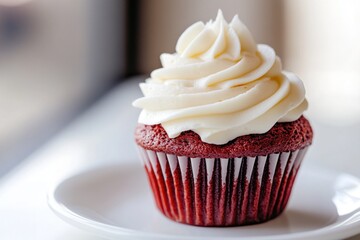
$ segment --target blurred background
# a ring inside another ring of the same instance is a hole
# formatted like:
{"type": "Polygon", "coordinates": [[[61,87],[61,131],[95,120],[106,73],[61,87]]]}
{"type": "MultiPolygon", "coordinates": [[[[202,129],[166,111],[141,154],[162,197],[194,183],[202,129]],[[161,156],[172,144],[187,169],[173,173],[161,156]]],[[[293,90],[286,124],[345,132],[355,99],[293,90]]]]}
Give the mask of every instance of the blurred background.
{"type": "Polygon", "coordinates": [[[226,0],[222,1],[210,0],[130,0],[0,0],[0,176],[8,171],[65,126],[73,119],[113,88],[135,75],[146,75],[160,66],[159,55],[164,52],[174,52],[176,42],[180,34],[191,24],[198,20],[207,21],[215,17],[218,9],[222,9],[228,22],[236,13],[249,28],[258,43],[265,43],[273,46],[282,59],[285,69],[295,72],[302,78],[306,86],[310,107],[306,114],[314,121],[340,133],[342,129],[353,129],[353,134],[359,135],[360,109],[360,1],[354,0],[307,0],[297,1],[275,0],[226,0]]]}

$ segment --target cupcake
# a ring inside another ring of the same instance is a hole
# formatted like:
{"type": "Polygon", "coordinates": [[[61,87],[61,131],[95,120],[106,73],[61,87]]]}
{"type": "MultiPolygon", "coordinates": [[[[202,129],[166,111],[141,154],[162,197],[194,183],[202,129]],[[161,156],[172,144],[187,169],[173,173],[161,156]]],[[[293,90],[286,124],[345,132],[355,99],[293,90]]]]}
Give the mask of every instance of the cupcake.
{"type": "Polygon", "coordinates": [[[135,138],[158,209],[167,217],[177,222],[200,226],[228,226],[245,225],[265,222],[278,216],[286,207],[299,168],[305,154],[312,141],[312,131],[310,123],[302,114],[308,108],[303,83],[296,75],[282,70],[281,61],[270,46],[256,43],[247,28],[236,15],[229,24],[220,10],[215,20],[207,23],[197,22],[184,31],[177,42],[175,54],[161,54],[162,68],[153,71],[150,78],[139,85],[145,97],[135,100],[133,105],[142,109],[135,133],[135,138]]]}

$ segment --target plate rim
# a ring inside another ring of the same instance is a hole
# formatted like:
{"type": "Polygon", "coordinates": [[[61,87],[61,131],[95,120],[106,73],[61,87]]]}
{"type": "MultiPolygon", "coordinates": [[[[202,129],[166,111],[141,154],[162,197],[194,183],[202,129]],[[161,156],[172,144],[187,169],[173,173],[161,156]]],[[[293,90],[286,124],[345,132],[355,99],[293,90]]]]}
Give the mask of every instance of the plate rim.
{"type": "MultiPolygon", "coordinates": [[[[150,233],[107,224],[90,219],[80,215],[72,211],[63,204],[58,202],[55,196],[56,191],[64,184],[74,179],[84,177],[84,175],[96,174],[102,170],[118,167],[124,168],[141,168],[141,164],[129,163],[108,164],[99,166],[86,168],[62,179],[50,187],[47,193],[47,203],[49,207],[59,218],[68,223],[81,229],[92,233],[99,236],[113,238],[120,237],[127,237],[142,240],[161,239],[180,240],[178,239],[197,240],[201,239],[200,237],[180,236],[165,234],[150,233]]],[[[247,239],[252,240],[268,240],[272,239],[285,240],[312,239],[325,240],[332,239],[347,238],[360,233],[360,208],[355,211],[355,212],[347,214],[346,219],[340,222],[336,221],[321,228],[308,231],[293,233],[270,235],[272,236],[257,236],[235,237],[226,237],[221,239],[238,240],[243,240],[247,239]],[[350,219],[355,216],[355,220],[350,219]]],[[[321,167],[321,174],[323,176],[327,175],[337,176],[343,174],[356,178],[360,181],[360,178],[349,173],[332,169],[321,167]]],[[[313,165],[305,164],[307,169],[311,169],[313,171],[320,168],[318,165],[313,165]]],[[[215,240],[220,238],[216,236],[210,237],[206,239],[215,240]]]]}

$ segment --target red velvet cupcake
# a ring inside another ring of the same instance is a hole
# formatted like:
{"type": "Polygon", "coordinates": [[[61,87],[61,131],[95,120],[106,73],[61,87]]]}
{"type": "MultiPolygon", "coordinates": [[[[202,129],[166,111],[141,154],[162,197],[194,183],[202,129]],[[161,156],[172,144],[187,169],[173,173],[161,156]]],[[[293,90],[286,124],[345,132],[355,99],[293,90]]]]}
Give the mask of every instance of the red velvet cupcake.
{"type": "Polygon", "coordinates": [[[139,147],[156,203],[161,212],[168,217],[178,222],[203,226],[220,226],[243,225],[263,222],[278,216],[284,209],[288,201],[295,178],[304,155],[312,140],[312,131],[310,123],[302,116],[299,120],[289,123],[278,123],[271,130],[264,134],[242,136],[224,145],[215,145],[202,142],[198,135],[191,131],[184,132],[179,137],[172,139],[168,137],[164,129],[159,125],[152,126],[139,124],[136,130],[135,139],[139,147]]]}
{"type": "Polygon", "coordinates": [[[150,78],[140,86],[145,96],[135,101],[134,106],[142,108],[135,136],[154,197],[157,206],[164,215],[177,222],[200,226],[223,226],[246,225],[264,222],[278,216],[286,207],[298,170],[309,145],[311,145],[313,133],[310,124],[302,115],[307,106],[303,84],[295,75],[281,70],[281,62],[272,48],[266,45],[256,45],[248,30],[240,21],[236,15],[228,25],[220,10],[216,20],[205,24],[198,22],[188,28],[181,36],[177,44],[175,54],[163,54],[161,57],[163,68],[153,71],[150,78]]]}

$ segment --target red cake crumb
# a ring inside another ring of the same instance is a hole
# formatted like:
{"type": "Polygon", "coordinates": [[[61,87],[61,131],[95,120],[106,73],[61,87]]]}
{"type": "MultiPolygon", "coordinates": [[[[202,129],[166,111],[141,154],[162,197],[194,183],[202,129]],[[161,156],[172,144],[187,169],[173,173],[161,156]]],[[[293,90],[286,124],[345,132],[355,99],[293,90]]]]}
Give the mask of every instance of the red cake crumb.
{"type": "Polygon", "coordinates": [[[306,118],[302,116],[297,120],[292,122],[278,123],[267,132],[263,134],[252,134],[239,137],[223,145],[218,145],[205,143],[200,139],[199,135],[192,131],[188,131],[181,133],[177,138],[169,138],[167,134],[161,125],[148,125],[138,124],[135,134],[136,143],[146,149],[169,154],[174,154],[178,156],[182,156],[208,158],[230,158],[248,156],[254,157],[256,156],[267,155],[271,153],[292,151],[306,147],[312,143],[313,132],[310,124],[306,118]]]}

